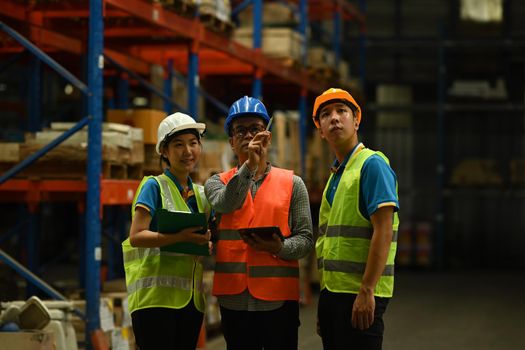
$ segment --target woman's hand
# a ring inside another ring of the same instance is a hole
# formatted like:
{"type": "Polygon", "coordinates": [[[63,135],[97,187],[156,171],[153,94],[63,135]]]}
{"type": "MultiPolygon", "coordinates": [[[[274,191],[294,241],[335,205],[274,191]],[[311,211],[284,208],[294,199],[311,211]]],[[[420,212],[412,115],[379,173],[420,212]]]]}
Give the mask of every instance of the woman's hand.
{"type": "Polygon", "coordinates": [[[255,234],[240,235],[244,242],[254,249],[258,251],[265,251],[272,254],[278,254],[281,249],[282,249],[283,243],[280,238],[280,237],[275,234],[271,235],[271,239],[264,239],[255,234]]]}
{"type": "Polygon", "coordinates": [[[207,230],[204,234],[197,232],[203,229],[203,227],[189,227],[178,232],[178,233],[173,235],[174,238],[179,238],[173,243],[180,242],[188,242],[200,245],[208,244],[210,240],[211,236],[211,231],[207,230]]]}

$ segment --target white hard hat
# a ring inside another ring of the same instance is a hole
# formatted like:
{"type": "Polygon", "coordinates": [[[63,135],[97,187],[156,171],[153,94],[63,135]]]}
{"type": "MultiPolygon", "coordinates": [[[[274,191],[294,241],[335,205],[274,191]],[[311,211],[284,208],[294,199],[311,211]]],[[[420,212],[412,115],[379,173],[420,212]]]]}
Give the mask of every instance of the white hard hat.
{"type": "Polygon", "coordinates": [[[158,128],[158,135],[156,147],[156,152],[161,155],[160,148],[160,144],[169,136],[173,134],[182,130],[191,129],[196,129],[200,136],[203,134],[206,128],[205,123],[197,123],[191,116],[179,112],[177,112],[166,117],[160,124],[158,128]]]}

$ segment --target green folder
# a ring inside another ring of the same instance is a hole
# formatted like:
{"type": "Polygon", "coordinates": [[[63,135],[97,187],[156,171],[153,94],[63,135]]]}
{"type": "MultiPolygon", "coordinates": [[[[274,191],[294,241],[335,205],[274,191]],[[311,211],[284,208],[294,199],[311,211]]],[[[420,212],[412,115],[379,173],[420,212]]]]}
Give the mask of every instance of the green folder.
{"type": "MultiPolygon", "coordinates": [[[[207,221],[205,213],[173,212],[171,212],[164,209],[159,209],[156,214],[157,218],[158,231],[162,233],[171,234],[176,234],[183,229],[190,227],[203,227],[202,234],[204,234],[207,230],[207,221]]],[[[182,242],[162,247],[161,246],[161,251],[165,251],[195,255],[209,256],[208,244],[200,245],[188,242],[182,242]]]]}

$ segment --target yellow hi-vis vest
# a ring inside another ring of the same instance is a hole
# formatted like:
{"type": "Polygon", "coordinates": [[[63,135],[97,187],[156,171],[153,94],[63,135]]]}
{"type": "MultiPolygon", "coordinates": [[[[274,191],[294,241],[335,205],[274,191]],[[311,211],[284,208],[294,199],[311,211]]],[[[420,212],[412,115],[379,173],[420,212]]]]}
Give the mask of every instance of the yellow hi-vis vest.
{"type": "MultiPolygon", "coordinates": [[[[199,259],[191,255],[163,251],[159,247],[149,248],[132,247],[128,237],[122,244],[128,299],[129,312],[141,309],[156,307],[160,307],[180,309],[186,306],[193,298],[195,306],[199,311],[204,312],[205,304],[202,282],[203,272],[203,266],[199,259]]],[[[132,205],[132,216],[134,215],[137,198],[144,183],[150,178],[154,178],[159,184],[162,201],[162,208],[171,211],[178,211],[191,212],[176,186],[168,176],[163,175],[144,177],[137,190],[132,205]]],[[[211,209],[204,195],[203,186],[192,184],[195,195],[199,212],[204,212],[209,216],[211,209]]]]}
{"type": "MultiPolygon", "coordinates": [[[[326,288],[333,292],[351,293],[357,294],[360,288],[367,261],[373,230],[371,221],[362,216],[359,210],[359,199],[361,170],[366,159],[375,154],[379,155],[389,164],[388,160],[381,152],[377,152],[364,148],[350,159],[344,170],[334,197],[331,208],[326,198],[326,194],[332,175],[329,180],[323,194],[319,219],[319,237],[316,243],[316,249],[320,279],[321,289],[326,288]]],[[[394,277],[394,261],[397,245],[397,233],[399,222],[397,213],[394,213],[392,228],[393,228],[393,237],[385,268],[375,288],[374,295],[381,297],[391,297],[393,293],[394,277]]]]}

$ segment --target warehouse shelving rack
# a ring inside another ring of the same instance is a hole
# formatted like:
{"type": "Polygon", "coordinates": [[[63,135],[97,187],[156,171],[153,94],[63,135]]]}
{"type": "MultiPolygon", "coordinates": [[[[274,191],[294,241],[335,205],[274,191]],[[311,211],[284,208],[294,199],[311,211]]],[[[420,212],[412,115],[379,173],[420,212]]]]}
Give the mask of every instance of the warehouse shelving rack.
{"type": "MultiPolygon", "coordinates": [[[[41,72],[41,61],[46,63],[87,96],[87,116],[56,140],[0,177],[0,189],[2,200],[28,203],[34,209],[40,201],[69,200],[77,201],[80,207],[85,199],[85,258],[86,311],[87,335],[100,327],[99,314],[101,245],[101,206],[129,204],[138,181],[129,181],[101,179],[101,135],[104,67],[108,62],[126,76],[119,81],[120,93],[118,107],[126,108],[129,77],[140,81],[140,75],[149,75],[152,63],[168,67],[167,82],[179,72],[185,72],[188,91],[188,113],[196,115],[198,93],[202,94],[223,111],[226,107],[199,87],[199,74],[229,73],[253,76],[252,95],[262,97],[262,76],[271,75],[297,86],[301,124],[301,145],[303,170],[306,147],[305,138],[308,93],[318,93],[328,86],[311,78],[304,69],[285,66],[261,53],[262,0],[244,1],[237,6],[238,11],[251,4],[254,12],[254,49],[247,48],[204,26],[197,16],[189,19],[163,7],[157,2],[150,3],[143,0],[91,0],[88,7],[85,2],[33,3],[26,5],[14,0],[4,0],[0,9],[0,16],[25,33],[31,41],[27,40],[4,22],[0,22],[2,29],[16,39],[24,48],[37,56],[32,65],[34,72],[32,79],[38,79],[41,72]],[[87,181],[45,180],[14,180],[10,178],[84,126],[88,126],[88,148],[87,181]],[[87,53],[88,83],[83,83],[45,54],[46,50],[65,52],[78,56],[87,53]],[[104,41],[147,40],[153,37],[163,39],[154,45],[134,44],[130,50],[105,47],[104,41]],[[108,26],[104,29],[104,21],[110,23],[131,20],[130,27],[108,26]],[[72,19],[81,24],[77,29],[67,22],[72,19]],[[87,36],[82,32],[82,25],[88,20],[87,36]],[[85,35],[88,39],[87,51],[82,39],[85,35]]],[[[354,7],[343,0],[315,1],[298,0],[290,2],[297,4],[300,15],[299,31],[305,35],[309,17],[318,19],[329,16],[337,19],[335,26],[342,20],[356,20],[364,29],[364,18],[354,7]]],[[[22,268],[7,259],[3,260],[53,297],[62,297],[22,268]]],[[[38,103],[30,103],[30,131],[40,130],[40,109],[38,103]]],[[[165,92],[152,90],[164,99],[167,112],[177,105],[170,98],[169,84],[165,84],[165,92]]],[[[16,54],[12,61],[23,55],[24,49],[16,44],[2,49],[16,54]]],[[[37,80],[30,96],[33,101],[40,93],[37,80]]],[[[338,32],[334,40],[334,50],[338,51],[338,32]]]]}
{"type": "MultiPolygon", "coordinates": [[[[365,110],[373,114],[381,112],[408,112],[422,116],[435,118],[434,131],[430,136],[435,137],[435,149],[431,155],[436,161],[433,174],[434,180],[425,187],[404,189],[406,197],[418,198],[421,202],[429,198],[433,205],[431,216],[424,218],[433,223],[434,232],[432,260],[428,267],[443,269],[450,260],[450,253],[447,249],[447,236],[450,240],[452,228],[459,220],[451,214],[451,200],[469,200],[464,207],[472,206],[477,200],[489,198],[495,202],[499,199],[521,200],[523,196],[523,187],[508,185],[486,189],[474,186],[468,187],[454,186],[449,183],[448,175],[451,171],[451,161],[447,156],[447,144],[455,134],[452,124],[456,124],[456,118],[475,120],[469,115],[476,113],[481,115],[480,121],[491,115],[507,120],[521,118],[525,108],[523,100],[510,99],[503,101],[478,100],[457,102],[448,96],[447,90],[451,81],[454,77],[448,69],[448,65],[455,60],[453,55],[460,55],[472,49],[485,50],[490,53],[499,52],[509,61],[514,57],[521,57],[525,43],[523,35],[512,33],[512,16],[515,21],[519,20],[519,12],[512,8],[515,1],[503,1],[503,22],[498,36],[482,37],[478,34],[471,37],[458,36],[455,20],[459,17],[460,6],[459,1],[448,2],[449,21],[445,18],[439,18],[436,35],[426,36],[421,34],[409,37],[403,34],[403,28],[410,25],[403,15],[412,4],[406,4],[399,0],[392,3],[394,7],[393,29],[391,34],[374,37],[369,36],[364,39],[366,51],[376,50],[381,53],[381,58],[388,60],[391,56],[396,65],[395,55],[401,52],[406,55],[429,56],[436,63],[435,76],[431,78],[435,85],[435,102],[413,103],[404,106],[367,103],[365,110]]],[[[422,83],[416,79],[412,81],[403,76],[403,67],[397,64],[394,69],[402,74],[387,79],[377,78],[374,82],[401,84],[422,83]]],[[[475,79],[484,79],[490,76],[481,74],[475,79]]],[[[363,85],[372,83],[363,78],[363,85]]],[[[430,144],[433,140],[425,139],[425,143],[430,144]]],[[[431,21],[427,27],[434,28],[431,21]]],[[[427,163],[420,167],[426,169],[427,163]]],[[[364,67],[360,67],[364,76],[364,67]]],[[[506,153],[501,157],[509,157],[506,153]]],[[[417,220],[412,216],[409,220],[417,220]]],[[[453,237],[458,240],[463,237],[453,237]]],[[[469,228],[476,227],[464,225],[469,228]]],[[[476,234],[476,240],[480,237],[476,234]]]]}

